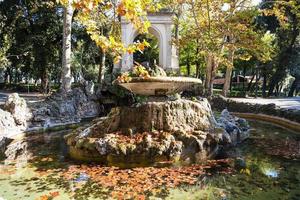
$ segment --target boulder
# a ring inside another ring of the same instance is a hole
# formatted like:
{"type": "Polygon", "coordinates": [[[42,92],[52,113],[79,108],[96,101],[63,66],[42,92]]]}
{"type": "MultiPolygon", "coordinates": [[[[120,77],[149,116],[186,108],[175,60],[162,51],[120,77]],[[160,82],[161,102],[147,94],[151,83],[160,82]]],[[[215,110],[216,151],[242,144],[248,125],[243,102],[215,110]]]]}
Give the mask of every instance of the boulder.
{"type": "Polygon", "coordinates": [[[26,157],[28,153],[27,151],[28,147],[28,142],[27,144],[26,140],[17,140],[12,142],[8,145],[7,146],[5,152],[5,158],[8,160],[14,160],[20,157],[25,158],[27,158],[26,157]]]}
{"type": "Polygon", "coordinates": [[[234,145],[242,141],[248,137],[249,135],[249,131],[250,127],[246,120],[241,118],[239,118],[230,114],[227,109],[224,109],[221,113],[220,117],[217,120],[219,128],[220,127],[224,129],[221,141],[222,140],[224,144],[234,145]]]}
{"type": "Polygon", "coordinates": [[[179,160],[186,163],[203,161],[217,154],[219,150],[236,144],[244,139],[248,132],[249,127],[246,120],[232,116],[226,109],[222,112],[220,118],[216,121],[213,115],[209,104],[206,99],[190,100],[180,98],[172,100],[168,98],[153,97],[142,103],[135,104],[131,106],[125,106],[112,109],[108,116],[94,120],[90,126],[80,128],[65,137],[67,143],[70,148],[70,156],[75,159],[80,160],[98,162],[116,166],[125,167],[149,164],[151,163],[168,161],[175,162],[179,160]]]}
{"type": "Polygon", "coordinates": [[[176,161],[181,160],[200,161],[209,158],[215,153],[217,146],[217,138],[209,133],[203,133],[202,137],[194,135],[190,133],[186,133],[183,135],[178,135],[178,133],[161,132],[156,131],[152,132],[137,133],[133,136],[125,136],[121,134],[112,133],[103,135],[102,137],[94,138],[86,137],[77,139],[75,135],[66,137],[67,143],[70,147],[70,156],[73,158],[78,160],[98,162],[113,165],[122,166],[122,164],[136,164],[136,165],[156,162],[165,161],[176,161]]]}
{"type": "Polygon", "coordinates": [[[84,90],[85,88],[85,92],[88,97],[90,97],[95,94],[95,93],[94,89],[95,85],[92,81],[86,81],[84,85],[85,86],[84,90]]]}
{"type": "Polygon", "coordinates": [[[25,100],[26,99],[21,98],[17,93],[12,93],[14,94],[9,95],[4,105],[4,110],[5,110],[11,113],[15,121],[16,125],[26,127],[27,123],[27,122],[31,117],[31,113],[29,109],[25,100]]]}
{"type": "Polygon", "coordinates": [[[12,115],[12,114],[8,112],[1,109],[0,110],[0,136],[3,135],[1,136],[8,134],[9,134],[10,131],[14,132],[12,131],[14,131],[18,128],[16,124],[15,120],[12,115]]]}
{"type": "Polygon", "coordinates": [[[14,140],[12,139],[4,136],[0,136],[0,159],[4,157],[6,157],[5,152],[7,150],[7,146],[14,140]]]}
{"type": "Polygon", "coordinates": [[[102,112],[100,103],[90,98],[93,92],[93,84],[87,84],[85,90],[79,87],[74,89],[70,92],[66,94],[57,93],[52,95],[42,102],[32,105],[32,111],[33,115],[32,120],[33,126],[37,126],[39,124],[43,127],[49,127],[62,124],[72,123],[79,122],[82,118],[99,116],[98,115],[102,112]]]}

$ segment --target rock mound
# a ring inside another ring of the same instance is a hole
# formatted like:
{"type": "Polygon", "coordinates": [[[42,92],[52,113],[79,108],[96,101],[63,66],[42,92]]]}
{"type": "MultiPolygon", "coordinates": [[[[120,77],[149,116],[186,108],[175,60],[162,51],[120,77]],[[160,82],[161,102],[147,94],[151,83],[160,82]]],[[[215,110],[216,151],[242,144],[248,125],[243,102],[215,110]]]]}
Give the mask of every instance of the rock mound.
{"type": "Polygon", "coordinates": [[[214,127],[214,120],[208,101],[204,99],[200,101],[195,101],[180,99],[181,100],[169,101],[151,101],[129,107],[118,107],[112,109],[108,116],[99,120],[91,127],[81,133],[86,136],[95,137],[101,136],[104,134],[120,130],[125,133],[144,132],[144,131],[163,130],[168,132],[181,131],[190,132],[195,130],[206,131],[211,131],[214,127]]]}
{"type": "Polygon", "coordinates": [[[33,117],[31,121],[32,123],[31,127],[39,127],[37,126],[46,127],[51,127],[57,125],[79,122],[82,118],[98,116],[101,112],[101,107],[100,103],[96,100],[91,97],[91,92],[79,87],[72,90],[72,91],[66,94],[62,94],[58,93],[54,94],[49,97],[44,101],[31,106],[33,117]]]}
{"type": "Polygon", "coordinates": [[[197,162],[209,158],[216,153],[220,145],[232,145],[241,140],[244,131],[236,121],[231,121],[232,115],[225,116],[217,123],[213,115],[209,104],[206,99],[192,101],[184,99],[179,100],[151,101],[129,107],[118,107],[112,110],[108,116],[95,120],[91,126],[79,129],[65,137],[70,149],[70,156],[76,159],[87,161],[95,161],[118,166],[143,165],[156,162],[167,161],[172,161],[197,162]],[[238,133],[228,129],[228,125],[224,125],[225,121],[234,125],[240,132],[238,133]]]}

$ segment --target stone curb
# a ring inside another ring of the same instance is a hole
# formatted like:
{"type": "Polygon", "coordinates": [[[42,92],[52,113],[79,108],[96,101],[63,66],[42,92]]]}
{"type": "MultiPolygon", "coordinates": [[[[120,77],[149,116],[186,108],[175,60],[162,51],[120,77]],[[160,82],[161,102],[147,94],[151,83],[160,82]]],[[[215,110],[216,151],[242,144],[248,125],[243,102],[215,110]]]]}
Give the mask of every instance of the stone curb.
{"type": "MultiPolygon", "coordinates": [[[[280,108],[274,104],[259,104],[240,102],[235,101],[225,97],[218,95],[220,96],[214,96],[210,101],[211,104],[213,109],[218,111],[222,111],[222,110],[227,108],[229,112],[244,113],[250,113],[260,115],[264,115],[272,117],[277,117],[277,119],[285,119],[289,121],[294,122],[298,124],[300,123],[300,110],[280,108]]],[[[274,123],[276,123],[276,120],[274,120],[274,123]]]]}
{"type": "Polygon", "coordinates": [[[232,114],[236,115],[236,116],[248,119],[255,119],[263,121],[272,123],[280,126],[284,128],[291,129],[289,130],[295,131],[298,133],[300,133],[300,123],[298,123],[293,121],[278,117],[269,115],[261,114],[247,113],[243,113],[233,112],[232,114]]]}

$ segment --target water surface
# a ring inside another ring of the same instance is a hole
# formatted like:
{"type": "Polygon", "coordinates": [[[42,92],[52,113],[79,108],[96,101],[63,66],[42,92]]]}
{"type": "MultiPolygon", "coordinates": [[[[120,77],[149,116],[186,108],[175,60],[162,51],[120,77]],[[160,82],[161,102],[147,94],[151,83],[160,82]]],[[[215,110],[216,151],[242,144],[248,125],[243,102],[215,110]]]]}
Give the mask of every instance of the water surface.
{"type": "MultiPolygon", "coordinates": [[[[251,199],[255,200],[276,199],[300,199],[300,163],[299,159],[300,145],[300,134],[273,125],[255,121],[250,121],[250,125],[254,130],[251,131],[251,137],[241,145],[221,155],[221,157],[230,157],[231,161],[227,165],[231,168],[230,173],[223,173],[223,166],[215,166],[204,173],[198,176],[197,181],[193,186],[182,184],[175,187],[171,185],[169,188],[163,186],[155,192],[149,192],[142,195],[134,194],[135,198],[158,199],[251,199]]],[[[135,183],[121,183],[124,184],[116,188],[111,182],[114,179],[109,179],[105,182],[97,181],[93,179],[99,173],[104,173],[107,169],[108,177],[111,172],[111,168],[89,166],[74,162],[68,159],[66,155],[67,149],[63,140],[63,135],[71,130],[43,133],[33,136],[28,136],[28,152],[33,158],[28,161],[26,158],[22,157],[15,162],[9,161],[1,161],[0,166],[0,199],[25,199],[108,199],[112,196],[112,192],[122,192],[127,190],[126,185],[135,183]],[[94,177],[90,176],[92,170],[94,170],[94,177]],[[69,177],[73,171],[75,176],[69,177]]],[[[132,171],[117,171],[115,176],[128,176],[130,181],[130,174],[138,173],[140,169],[134,170],[132,171]]],[[[158,172],[152,168],[145,168],[148,174],[144,177],[155,177],[158,172]]],[[[169,168],[173,168],[173,165],[161,170],[160,174],[169,168]]],[[[140,185],[141,189],[147,185],[140,185]]],[[[143,179],[139,176],[139,180],[143,179]]]]}

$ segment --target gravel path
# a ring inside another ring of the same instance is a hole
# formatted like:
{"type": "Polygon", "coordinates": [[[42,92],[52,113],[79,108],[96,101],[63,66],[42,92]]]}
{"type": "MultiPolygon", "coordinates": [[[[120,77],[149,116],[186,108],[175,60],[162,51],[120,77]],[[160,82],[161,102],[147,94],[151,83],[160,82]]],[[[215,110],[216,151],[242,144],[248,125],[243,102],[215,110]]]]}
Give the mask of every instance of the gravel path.
{"type": "MultiPolygon", "coordinates": [[[[46,96],[42,95],[44,94],[38,93],[19,93],[18,92],[19,96],[23,97],[26,101],[28,103],[32,103],[42,101],[44,100],[46,96]]],[[[0,105],[4,104],[4,103],[6,100],[8,96],[9,95],[13,93],[13,92],[0,91],[0,105]]]]}
{"type": "Polygon", "coordinates": [[[300,97],[293,97],[291,98],[271,98],[267,99],[261,98],[229,98],[232,100],[239,102],[243,102],[257,104],[269,104],[273,103],[281,108],[290,109],[300,110],[300,97]]]}

